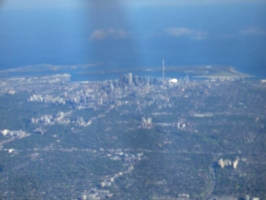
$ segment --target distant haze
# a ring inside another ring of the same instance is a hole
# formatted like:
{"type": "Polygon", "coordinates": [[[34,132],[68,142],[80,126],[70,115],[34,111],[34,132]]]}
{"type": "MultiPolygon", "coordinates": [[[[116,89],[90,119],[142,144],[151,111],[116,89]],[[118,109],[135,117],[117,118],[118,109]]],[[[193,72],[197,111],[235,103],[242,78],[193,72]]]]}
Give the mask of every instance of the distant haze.
{"type": "Polygon", "coordinates": [[[0,61],[0,69],[13,68],[28,65],[47,63],[54,64],[68,64],[105,63],[108,68],[119,67],[145,67],[160,66],[164,57],[166,66],[195,65],[234,65],[238,70],[266,78],[266,1],[210,0],[199,1],[191,0],[187,1],[183,0],[152,1],[148,0],[141,1],[115,0],[111,1],[103,0],[94,1],[60,0],[53,1],[29,0],[10,0],[8,1],[0,1],[0,50],[1,54],[0,61]]]}

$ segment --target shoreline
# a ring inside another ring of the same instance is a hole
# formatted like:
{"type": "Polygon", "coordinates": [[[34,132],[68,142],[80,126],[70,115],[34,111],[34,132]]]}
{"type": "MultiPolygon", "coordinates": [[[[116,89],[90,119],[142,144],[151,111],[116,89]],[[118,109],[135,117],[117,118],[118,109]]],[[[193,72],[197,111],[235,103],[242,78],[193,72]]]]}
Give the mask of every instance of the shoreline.
{"type": "Polygon", "coordinates": [[[257,76],[251,75],[230,75],[226,76],[220,75],[208,75],[210,76],[206,75],[201,75],[203,76],[191,76],[194,78],[201,79],[199,78],[214,79],[229,79],[244,78],[254,78],[257,76]]]}
{"type": "MultiPolygon", "coordinates": [[[[65,73],[63,70],[68,69],[74,70],[77,69],[77,70],[73,75],[75,76],[79,74],[83,76],[86,75],[100,75],[118,73],[136,72],[141,73],[141,72],[146,73],[150,73],[159,72],[162,70],[159,66],[153,67],[136,67],[132,68],[110,69],[106,68],[105,70],[102,68],[96,71],[86,71],[86,68],[99,66],[104,64],[102,63],[93,63],[91,64],[69,65],[56,65],[48,64],[30,65],[22,67],[2,70],[0,72],[0,76],[4,77],[13,76],[17,76],[19,72],[30,73],[36,73],[37,76],[42,74],[45,70],[52,71],[48,73],[54,74],[55,72],[60,74],[62,69],[62,74],[65,73]],[[56,69],[51,70],[55,67],[56,69]]],[[[169,71],[169,76],[173,75],[172,72],[176,73],[188,74],[191,78],[200,79],[200,78],[207,79],[226,79],[249,78],[254,78],[257,76],[242,73],[238,71],[232,66],[225,66],[217,65],[212,67],[206,66],[170,66],[165,68],[165,72],[169,71]]],[[[174,76],[170,78],[175,78],[174,76]]]]}

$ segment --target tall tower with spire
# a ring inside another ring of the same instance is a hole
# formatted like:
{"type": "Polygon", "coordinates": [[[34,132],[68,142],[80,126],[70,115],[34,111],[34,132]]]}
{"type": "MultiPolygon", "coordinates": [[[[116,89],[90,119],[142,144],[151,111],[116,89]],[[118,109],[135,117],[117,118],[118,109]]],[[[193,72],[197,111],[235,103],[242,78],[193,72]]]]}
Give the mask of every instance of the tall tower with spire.
{"type": "Polygon", "coordinates": [[[164,82],[165,79],[165,72],[164,59],[162,61],[162,78],[164,82]]]}

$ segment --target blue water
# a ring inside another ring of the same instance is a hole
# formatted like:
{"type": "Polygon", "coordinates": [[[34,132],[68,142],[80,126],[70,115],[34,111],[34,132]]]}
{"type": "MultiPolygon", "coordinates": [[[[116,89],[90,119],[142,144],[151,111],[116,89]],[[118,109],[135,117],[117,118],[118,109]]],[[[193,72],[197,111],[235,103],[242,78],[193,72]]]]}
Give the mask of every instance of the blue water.
{"type": "MultiPolygon", "coordinates": [[[[71,10],[63,11],[0,11],[0,70],[40,64],[69,65],[96,63],[103,63],[103,65],[89,69],[97,72],[118,69],[125,69],[129,71],[135,68],[160,67],[163,58],[166,66],[186,66],[215,65],[234,66],[238,71],[256,76],[256,78],[266,78],[266,42],[265,9],[257,5],[243,5],[240,10],[237,4],[229,6],[209,6],[203,7],[195,6],[176,8],[165,7],[161,8],[137,8],[127,8],[123,10],[116,8],[115,12],[102,10],[98,11],[71,10]],[[202,30],[208,33],[207,39],[197,40],[185,36],[175,37],[165,34],[164,29],[170,27],[185,27],[195,30],[202,30]],[[91,40],[90,35],[94,30],[101,29],[106,30],[110,28],[128,30],[128,38],[107,38],[103,40],[91,40]],[[240,31],[249,27],[257,27],[262,30],[262,34],[252,35],[241,35],[240,31]]],[[[74,73],[74,79],[102,80],[108,78],[116,78],[120,74],[114,73],[89,75],[74,73]]],[[[64,73],[73,73],[69,70],[64,73]]]]}

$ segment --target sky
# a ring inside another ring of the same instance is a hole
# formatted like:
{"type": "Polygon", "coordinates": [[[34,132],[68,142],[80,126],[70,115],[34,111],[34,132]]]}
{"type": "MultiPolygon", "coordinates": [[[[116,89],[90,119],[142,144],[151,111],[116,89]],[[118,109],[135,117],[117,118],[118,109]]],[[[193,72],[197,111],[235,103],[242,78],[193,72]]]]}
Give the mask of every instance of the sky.
{"type": "Polygon", "coordinates": [[[266,0],[163,0],[67,0],[0,0],[0,51],[2,55],[0,59],[0,68],[6,68],[45,63],[54,64],[82,64],[96,62],[105,62],[112,66],[125,65],[132,66],[150,66],[160,62],[163,57],[169,65],[202,65],[206,64],[229,65],[234,65],[248,69],[253,66],[257,69],[265,70],[266,60],[265,56],[266,50],[266,0]]]}
{"type": "MultiPolygon", "coordinates": [[[[88,2],[91,3],[96,0],[48,0],[44,1],[40,0],[1,0],[2,6],[6,9],[62,9],[68,9],[79,8],[83,6],[88,2]]],[[[135,1],[127,0],[120,0],[116,2],[118,2],[121,4],[132,6],[153,6],[172,5],[170,6],[177,5],[186,5],[219,4],[223,4],[240,3],[238,4],[245,3],[265,3],[265,0],[200,0],[202,1],[194,0],[163,0],[165,1],[157,0],[133,0],[135,1]]],[[[108,0],[99,0],[98,2],[102,2],[99,4],[114,4],[113,2],[117,0],[112,1],[108,0]]]]}

